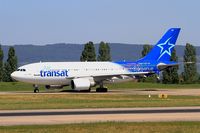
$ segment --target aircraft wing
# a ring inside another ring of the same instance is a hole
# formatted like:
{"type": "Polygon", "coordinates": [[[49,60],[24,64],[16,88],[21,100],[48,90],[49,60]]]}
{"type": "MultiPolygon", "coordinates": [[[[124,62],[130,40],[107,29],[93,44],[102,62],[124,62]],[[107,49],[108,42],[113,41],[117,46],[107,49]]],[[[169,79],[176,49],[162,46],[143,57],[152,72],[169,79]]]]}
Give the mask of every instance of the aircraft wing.
{"type": "MultiPolygon", "coordinates": [[[[113,79],[114,78],[124,79],[129,78],[133,78],[139,76],[143,77],[148,74],[151,74],[151,72],[134,72],[130,73],[126,73],[112,74],[105,74],[93,75],[87,76],[89,75],[85,76],[75,77],[73,78],[84,78],[93,77],[95,81],[101,81],[105,80],[104,81],[113,79]]],[[[72,76],[71,78],[73,79],[72,76]]]]}

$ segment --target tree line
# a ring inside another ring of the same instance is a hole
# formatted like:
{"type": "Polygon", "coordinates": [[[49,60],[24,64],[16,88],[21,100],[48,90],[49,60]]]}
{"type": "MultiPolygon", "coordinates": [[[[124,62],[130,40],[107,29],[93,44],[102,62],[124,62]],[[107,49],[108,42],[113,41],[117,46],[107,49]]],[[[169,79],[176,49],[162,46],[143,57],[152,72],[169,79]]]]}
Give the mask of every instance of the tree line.
{"type": "MultiPolygon", "coordinates": [[[[167,69],[162,72],[162,83],[167,84],[189,83],[196,83],[200,81],[200,76],[197,71],[196,61],[197,63],[196,55],[196,51],[194,46],[188,43],[187,43],[185,47],[184,54],[184,62],[183,60],[184,66],[184,72],[182,72],[179,76],[178,71],[179,67],[171,67],[167,69]]],[[[98,51],[98,55],[96,55],[95,47],[93,42],[90,41],[84,45],[84,48],[80,57],[80,61],[110,61],[112,60],[110,52],[110,47],[108,43],[104,42],[100,42],[98,51]]],[[[5,62],[3,61],[4,55],[3,51],[0,44],[0,81],[8,82],[12,82],[12,78],[10,76],[11,73],[17,69],[17,65],[18,63],[17,58],[14,47],[10,46],[8,53],[8,57],[6,61],[5,62]]],[[[156,73],[146,78],[142,78],[138,81],[143,82],[158,82],[156,73]]],[[[143,58],[152,48],[152,45],[144,45],[141,54],[143,58]]],[[[178,61],[178,57],[176,55],[176,50],[174,49],[173,53],[172,51],[171,61],[178,61]]]]}
{"type": "Polygon", "coordinates": [[[1,47],[1,44],[0,46],[0,81],[3,82],[1,81],[5,82],[9,82],[13,81],[10,75],[13,72],[17,69],[17,63],[18,65],[17,57],[15,53],[15,51],[14,47],[10,47],[8,53],[8,57],[6,61],[5,62],[3,61],[4,55],[3,51],[1,47]]]}

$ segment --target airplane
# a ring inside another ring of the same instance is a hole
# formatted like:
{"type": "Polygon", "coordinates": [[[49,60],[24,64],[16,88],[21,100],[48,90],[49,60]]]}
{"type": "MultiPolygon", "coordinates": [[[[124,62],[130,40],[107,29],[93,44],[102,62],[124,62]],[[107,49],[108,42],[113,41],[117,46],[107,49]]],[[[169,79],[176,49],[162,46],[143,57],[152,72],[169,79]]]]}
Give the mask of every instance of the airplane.
{"type": "Polygon", "coordinates": [[[109,90],[103,85],[106,83],[112,83],[130,80],[130,79],[142,77],[146,77],[150,75],[155,74],[159,75],[161,71],[170,67],[178,66],[178,63],[170,60],[171,55],[173,50],[181,28],[170,28],[164,35],[146,56],[134,62],[130,61],[106,62],[41,62],[29,64],[20,67],[15,71],[11,75],[12,78],[17,81],[29,83],[34,85],[34,91],[35,93],[39,92],[38,85],[45,85],[46,89],[55,88],[61,88],[65,86],[71,86],[72,90],[79,91],[90,91],[93,86],[100,85],[96,88],[96,92],[106,92],[109,90]]]}

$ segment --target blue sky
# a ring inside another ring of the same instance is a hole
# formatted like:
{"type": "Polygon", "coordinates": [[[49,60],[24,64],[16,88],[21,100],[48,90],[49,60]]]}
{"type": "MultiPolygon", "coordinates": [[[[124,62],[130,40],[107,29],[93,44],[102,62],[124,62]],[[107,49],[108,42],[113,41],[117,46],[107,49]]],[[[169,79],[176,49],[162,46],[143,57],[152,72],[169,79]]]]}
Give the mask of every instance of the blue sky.
{"type": "Polygon", "coordinates": [[[91,41],[97,43],[101,41],[124,43],[139,44],[155,44],[169,27],[181,27],[182,30],[177,43],[184,46],[187,41],[195,45],[200,46],[200,14],[199,16],[200,10],[199,6],[200,4],[200,0],[124,0],[0,0],[0,41],[3,45],[26,44],[31,44],[40,45],[65,42],[66,43],[78,43],[82,44],[91,41]]]}

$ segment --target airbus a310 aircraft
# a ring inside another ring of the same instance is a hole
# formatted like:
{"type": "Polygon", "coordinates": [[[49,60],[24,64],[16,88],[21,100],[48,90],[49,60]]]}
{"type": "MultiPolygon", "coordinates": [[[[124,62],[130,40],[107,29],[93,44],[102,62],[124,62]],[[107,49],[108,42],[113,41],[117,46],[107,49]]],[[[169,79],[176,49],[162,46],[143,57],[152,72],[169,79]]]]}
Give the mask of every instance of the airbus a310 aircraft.
{"type": "Polygon", "coordinates": [[[100,87],[96,89],[96,92],[107,92],[107,88],[103,87],[105,83],[110,82],[125,81],[133,78],[142,77],[146,77],[152,74],[159,74],[161,71],[170,67],[176,66],[179,64],[176,62],[170,61],[171,54],[173,50],[181,28],[170,28],[165,34],[152,49],[146,56],[134,62],[128,62],[124,61],[116,62],[44,62],[34,63],[26,65],[20,67],[14,72],[11,75],[12,78],[18,81],[25,82],[33,84],[35,88],[34,93],[39,92],[38,85],[45,85],[47,89],[52,88],[61,88],[64,86],[68,86],[70,85],[73,90],[81,91],[82,90],[90,91],[93,86],[99,85],[100,87]]]}

